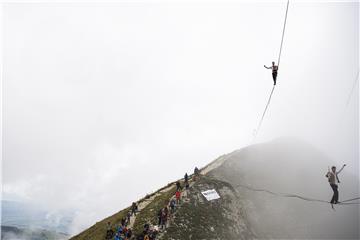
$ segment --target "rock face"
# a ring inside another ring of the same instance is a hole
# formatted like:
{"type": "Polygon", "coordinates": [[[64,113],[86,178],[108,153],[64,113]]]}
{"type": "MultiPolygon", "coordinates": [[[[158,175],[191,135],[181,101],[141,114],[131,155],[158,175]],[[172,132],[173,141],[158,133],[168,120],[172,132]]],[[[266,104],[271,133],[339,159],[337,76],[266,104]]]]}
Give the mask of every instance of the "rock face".
{"type": "MultiPolygon", "coordinates": [[[[332,191],[325,177],[328,167],[336,164],[328,157],[307,143],[294,139],[279,139],[273,142],[251,146],[235,152],[227,156],[227,160],[219,167],[209,173],[214,177],[230,183],[242,197],[242,207],[246,212],[248,222],[252,227],[258,238],[267,239],[359,239],[359,204],[345,205],[335,205],[335,212],[328,203],[313,201],[307,201],[292,197],[284,197],[272,194],[267,191],[284,194],[294,194],[308,198],[330,201],[332,195],[332,191]],[[266,190],[264,191],[254,191],[259,189],[266,190]]],[[[350,175],[348,169],[352,166],[347,166],[339,175],[341,183],[339,185],[340,201],[353,198],[359,196],[359,176],[350,175]]]]}
{"type": "Polygon", "coordinates": [[[241,199],[236,191],[230,184],[214,178],[206,176],[203,176],[194,183],[185,195],[180,205],[176,211],[173,219],[163,235],[160,236],[161,239],[172,239],[176,240],[187,239],[205,240],[218,239],[249,239],[254,237],[246,218],[241,199]],[[200,192],[215,188],[221,199],[207,201],[200,192]]]}

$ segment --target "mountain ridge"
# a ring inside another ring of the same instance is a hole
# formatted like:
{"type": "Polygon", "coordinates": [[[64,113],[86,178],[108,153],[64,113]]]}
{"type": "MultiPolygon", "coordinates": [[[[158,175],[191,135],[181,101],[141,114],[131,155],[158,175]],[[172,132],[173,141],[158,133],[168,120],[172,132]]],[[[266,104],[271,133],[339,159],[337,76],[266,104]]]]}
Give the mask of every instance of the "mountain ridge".
{"type": "MultiPolygon", "coordinates": [[[[326,200],[331,194],[327,182],[321,169],[326,170],[328,164],[334,164],[331,159],[313,146],[301,140],[290,138],[281,138],[269,142],[252,145],[223,155],[201,168],[201,174],[197,180],[194,175],[190,176],[190,189],[183,192],[184,201],[177,208],[167,228],[160,232],[156,239],[208,239],[231,239],[276,238],[338,238],[350,239],[359,237],[356,226],[359,222],[359,217],[348,208],[343,207],[338,211],[334,212],[328,205],[309,203],[302,200],[284,199],[251,191],[240,186],[242,184],[282,192],[297,193],[326,200]],[[206,201],[201,192],[210,189],[215,189],[219,194],[221,198],[213,201],[206,201]],[[348,223],[347,227],[341,226],[328,219],[333,213],[340,219],[348,223]],[[306,214],[315,213],[319,215],[311,219],[306,218],[306,214]],[[287,210],[291,212],[291,216],[286,215],[287,210]],[[313,183],[310,188],[308,182],[313,183]],[[314,225],[321,226],[316,229],[314,225]]],[[[135,235],[140,237],[146,223],[157,226],[157,212],[173,198],[176,190],[175,181],[138,201],[139,204],[147,199],[152,198],[149,204],[140,211],[133,227],[135,235]]],[[[113,216],[105,219],[70,239],[104,239],[106,231],[106,223],[110,220],[114,227],[126,215],[130,208],[126,208],[113,216]]],[[[344,172],[344,182],[349,183],[340,188],[344,195],[357,194],[358,179],[344,172]]],[[[184,185],[183,179],[179,179],[180,183],[184,185]]]]}

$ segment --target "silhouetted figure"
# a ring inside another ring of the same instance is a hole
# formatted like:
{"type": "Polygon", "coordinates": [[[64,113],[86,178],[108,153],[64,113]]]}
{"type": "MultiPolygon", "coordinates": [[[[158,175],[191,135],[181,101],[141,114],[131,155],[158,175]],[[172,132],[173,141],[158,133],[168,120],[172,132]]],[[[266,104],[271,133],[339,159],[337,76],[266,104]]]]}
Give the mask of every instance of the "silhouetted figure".
{"type": "Polygon", "coordinates": [[[276,81],[278,69],[278,66],[275,65],[275,62],[272,62],[272,66],[271,67],[267,67],[265,64],[264,67],[268,69],[272,69],[272,73],[274,84],[275,85],[276,85],[276,81]]]}
{"type": "Polygon", "coordinates": [[[181,185],[179,181],[177,181],[176,184],[177,191],[179,191],[181,189],[181,185]]]}
{"type": "Polygon", "coordinates": [[[200,174],[200,171],[196,166],[194,170],[193,180],[196,181],[198,178],[200,174]]]}
{"type": "Polygon", "coordinates": [[[121,225],[124,227],[126,224],[126,218],[122,218],[121,221],[121,225]]]}
{"type": "Polygon", "coordinates": [[[162,222],[162,210],[161,208],[158,212],[158,225],[161,226],[162,222]]]}
{"type": "Polygon", "coordinates": [[[150,226],[148,223],[145,223],[144,226],[144,232],[147,233],[149,232],[150,226]]]}
{"type": "Polygon", "coordinates": [[[131,214],[137,215],[136,214],[137,209],[138,211],[138,207],[136,203],[134,202],[133,201],[131,208],[131,214]]]}

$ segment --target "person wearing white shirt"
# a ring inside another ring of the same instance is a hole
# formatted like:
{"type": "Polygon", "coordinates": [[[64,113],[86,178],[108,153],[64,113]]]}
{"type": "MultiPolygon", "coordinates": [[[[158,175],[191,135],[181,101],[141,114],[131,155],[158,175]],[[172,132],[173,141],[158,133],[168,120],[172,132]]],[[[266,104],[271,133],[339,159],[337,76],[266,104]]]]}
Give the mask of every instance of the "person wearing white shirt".
{"type": "Polygon", "coordinates": [[[333,196],[330,202],[331,204],[335,204],[339,203],[338,200],[339,199],[338,186],[336,183],[337,180],[337,183],[340,183],[338,176],[339,173],[343,170],[346,165],[345,163],[339,171],[336,171],[336,167],[334,166],[332,166],[331,171],[328,171],[327,175],[326,173],[326,178],[327,176],[331,189],[332,187],[333,192],[333,196]]]}

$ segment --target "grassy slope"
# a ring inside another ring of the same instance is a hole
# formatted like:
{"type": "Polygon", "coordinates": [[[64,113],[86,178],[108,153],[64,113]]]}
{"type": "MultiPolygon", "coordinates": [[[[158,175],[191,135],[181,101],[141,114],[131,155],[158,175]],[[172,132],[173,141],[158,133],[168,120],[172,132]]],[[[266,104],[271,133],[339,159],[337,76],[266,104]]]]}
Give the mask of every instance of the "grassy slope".
{"type": "Polygon", "coordinates": [[[128,207],[113,215],[102,220],[102,221],[98,222],[94,225],[82,232],[75,236],[69,239],[77,240],[81,240],[84,239],[89,240],[89,239],[93,240],[98,239],[105,239],[106,232],[107,228],[107,223],[110,222],[114,226],[121,222],[121,219],[124,218],[129,211],[131,207],[128,207]]]}
{"type": "Polygon", "coordinates": [[[184,202],[175,213],[175,220],[166,231],[162,239],[194,239],[198,240],[203,239],[233,239],[232,235],[229,232],[228,226],[235,224],[225,216],[224,213],[232,210],[227,208],[225,202],[232,201],[225,196],[221,200],[211,201],[205,201],[200,194],[201,188],[205,188],[209,189],[213,188],[217,189],[226,188],[233,190],[232,186],[226,183],[203,175],[195,184],[191,189],[189,194],[190,202],[184,202]]]}
{"type": "MultiPolygon", "coordinates": [[[[137,215],[134,225],[133,229],[135,230],[134,233],[139,233],[141,232],[146,221],[153,223],[154,219],[156,218],[156,214],[158,210],[163,206],[166,199],[170,199],[173,194],[174,196],[175,190],[175,186],[167,192],[160,194],[161,191],[166,188],[170,186],[175,184],[175,182],[172,182],[162,188],[151,194],[146,196],[138,201],[138,204],[154,195],[155,194],[159,194],[154,200],[137,215]],[[154,217],[152,214],[152,209],[156,209],[154,211],[154,217]]],[[[130,210],[130,207],[122,210],[117,213],[98,222],[89,228],[78,234],[69,239],[74,240],[101,240],[105,239],[106,232],[107,228],[107,223],[111,222],[112,226],[116,226],[119,222],[120,223],[122,218],[126,217],[127,212],[130,210]]]]}
{"type": "Polygon", "coordinates": [[[133,229],[135,234],[135,235],[139,234],[143,231],[143,227],[145,223],[150,223],[153,225],[157,225],[158,223],[157,213],[158,213],[160,209],[164,207],[169,202],[170,198],[174,195],[176,190],[176,186],[173,186],[169,191],[159,194],[156,198],[155,196],[154,200],[141,211],[136,218],[133,229]]]}
{"type": "Polygon", "coordinates": [[[107,222],[111,222],[112,226],[114,226],[121,222],[121,219],[125,217],[127,213],[130,209],[130,207],[127,208],[111,216],[106,218],[92,226],[88,229],[85,230],[79,234],[71,238],[73,240],[90,240],[105,239],[106,232],[107,228],[107,222]]]}
{"type": "MultiPolygon", "coordinates": [[[[175,181],[170,183],[162,188],[138,201],[138,204],[143,201],[149,198],[155,194],[160,194],[154,200],[139,213],[135,221],[133,229],[135,234],[140,233],[143,229],[143,225],[147,222],[153,223],[157,224],[157,211],[164,206],[165,202],[169,200],[175,193],[175,186],[167,192],[159,193],[164,189],[176,183],[175,181]]],[[[129,207],[123,210],[122,210],[117,213],[98,222],[89,228],[69,239],[72,240],[102,240],[105,238],[107,226],[107,222],[111,222],[113,226],[119,223],[123,217],[125,217],[130,208],[129,207]]],[[[220,158],[224,156],[223,155],[208,164],[199,170],[204,169],[211,164],[220,158]]],[[[189,179],[191,179],[192,175],[189,175],[189,179]]],[[[183,184],[183,180],[181,183],[183,184]]]]}

